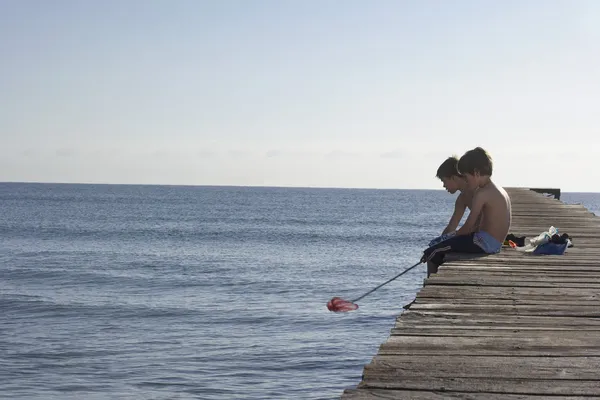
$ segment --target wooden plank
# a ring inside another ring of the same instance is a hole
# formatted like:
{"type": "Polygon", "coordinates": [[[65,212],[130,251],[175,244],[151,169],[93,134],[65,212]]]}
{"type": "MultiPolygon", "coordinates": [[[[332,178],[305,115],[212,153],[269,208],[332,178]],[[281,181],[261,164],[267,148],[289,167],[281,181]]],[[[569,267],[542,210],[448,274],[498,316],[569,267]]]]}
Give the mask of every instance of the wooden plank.
{"type": "Polygon", "coordinates": [[[550,316],[561,317],[565,316],[580,317],[589,317],[600,318],[600,306],[593,304],[583,304],[579,303],[567,305],[561,304],[499,304],[481,303],[477,304],[459,303],[447,303],[443,302],[437,303],[432,303],[416,302],[409,308],[414,311],[427,310],[432,310],[453,312],[455,311],[474,314],[487,314],[492,313],[496,315],[501,314],[533,315],[542,316],[550,316]]]}
{"type": "Polygon", "coordinates": [[[590,213],[589,209],[582,205],[553,204],[552,205],[548,204],[543,205],[543,207],[537,207],[537,205],[524,205],[517,202],[512,204],[512,211],[526,211],[540,213],[546,213],[554,211],[565,213],[571,212],[575,215],[582,213],[590,213]]]}
{"type": "MultiPolygon", "coordinates": [[[[512,224],[516,225],[522,223],[523,220],[529,220],[534,221],[533,225],[538,226],[554,220],[563,220],[564,222],[577,221],[581,221],[587,223],[594,223],[595,215],[594,213],[587,210],[576,211],[565,209],[546,209],[542,212],[526,209],[520,209],[514,210],[513,208],[512,217],[512,224]]],[[[560,226],[555,226],[560,230],[561,230],[560,226]]],[[[547,229],[550,226],[546,226],[547,229]]]]}
{"type": "MultiPolygon", "coordinates": [[[[534,226],[536,227],[541,226],[547,229],[552,225],[556,227],[561,234],[566,229],[577,229],[582,226],[597,227],[599,223],[587,215],[581,214],[580,216],[566,215],[537,215],[533,216],[526,212],[521,213],[513,213],[513,220],[523,226],[534,226]]],[[[516,224],[512,225],[510,226],[517,226],[516,224]]]]}
{"type": "Polygon", "coordinates": [[[530,220],[534,221],[538,219],[567,222],[578,221],[593,224],[598,222],[589,217],[594,214],[586,211],[575,211],[569,210],[551,211],[545,210],[545,212],[535,212],[535,214],[530,210],[521,209],[523,210],[513,210],[512,214],[513,220],[520,222],[530,220]]]}
{"type": "MultiPolygon", "coordinates": [[[[491,306],[516,306],[523,307],[528,306],[533,307],[535,306],[540,307],[553,308],[557,306],[568,308],[571,307],[576,307],[580,305],[587,307],[596,307],[600,308],[600,299],[590,300],[585,300],[577,299],[573,300],[567,299],[540,299],[530,298],[498,299],[488,298],[484,299],[464,298],[418,298],[411,306],[412,310],[417,310],[421,309],[420,305],[431,306],[430,309],[435,305],[442,303],[443,304],[470,306],[481,305],[491,309],[491,306]]],[[[510,312],[519,312],[518,308],[510,312]]],[[[488,312],[484,310],[483,312],[488,312]]]]}
{"type": "Polygon", "coordinates": [[[396,321],[396,327],[417,327],[421,326],[428,327],[446,327],[451,328],[465,326],[481,328],[492,327],[506,327],[540,329],[545,329],[551,327],[577,327],[580,329],[589,329],[594,330],[600,327],[600,319],[595,318],[577,317],[563,317],[559,318],[544,316],[528,316],[512,314],[501,314],[497,315],[481,314],[474,314],[462,312],[441,312],[434,310],[426,310],[416,311],[412,309],[403,313],[396,321]]]}
{"type": "Polygon", "coordinates": [[[470,282],[474,285],[492,286],[496,283],[500,286],[510,285],[510,287],[529,286],[533,283],[565,283],[565,287],[572,287],[571,284],[577,284],[585,288],[586,284],[594,284],[597,286],[587,286],[588,287],[600,287],[600,278],[591,274],[587,276],[584,274],[573,275],[565,274],[565,275],[546,273],[534,273],[528,274],[523,271],[515,271],[511,273],[502,272],[496,273],[489,271],[466,271],[457,273],[454,271],[447,271],[443,277],[431,277],[427,279],[425,285],[428,286],[452,285],[453,283],[459,285],[464,282],[468,286],[470,282]]]}
{"type": "Polygon", "coordinates": [[[505,251],[497,255],[491,255],[486,257],[457,259],[458,260],[449,259],[440,267],[451,266],[477,266],[484,267],[488,265],[493,266],[505,265],[516,269],[522,266],[546,265],[563,266],[564,271],[569,271],[569,266],[585,265],[589,267],[600,266],[595,257],[596,254],[600,249],[595,249],[592,253],[591,258],[588,253],[579,249],[577,251],[569,249],[568,253],[561,255],[536,255],[529,253],[521,255],[509,251],[505,251]]]}
{"type": "MultiPolygon", "coordinates": [[[[372,389],[366,388],[360,389],[346,389],[343,393],[342,399],[347,400],[450,400],[548,400],[547,395],[533,395],[481,392],[476,393],[472,392],[468,392],[419,390],[372,389]]],[[[553,396],[551,400],[581,400],[600,399],[600,397],[588,396],[553,396]]]]}
{"type": "Polygon", "coordinates": [[[486,257],[468,258],[457,260],[453,260],[442,265],[442,267],[450,265],[478,265],[483,266],[504,263],[517,267],[521,265],[563,265],[567,269],[570,264],[576,265],[581,264],[592,266],[600,264],[593,258],[583,254],[577,254],[573,252],[560,256],[546,256],[524,255],[509,251],[504,251],[497,255],[491,255],[486,257]]]}
{"type": "Polygon", "coordinates": [[[469,260],[469,261],[486,260],[485,262],[492,261],[500,261],[507,260],[516,265],[520,263],[535,262],[548,263],[557,262],[568,263],[572,261],[587,261],[592,262],[596,260],[596,256],[600,253],[600,248],[597,247],[583,250],[578,246],[574,247],[568,248],[563,255],[537,255],[530,252],[523,252],[512,249],[505,249],[499,254],[461,259],[460,261],[469,260]]]}
{"type": "Polygon", "coordinates": [[[460,337],[391,335],[386,342],[380,346],[379,355],[435,355],[490,356],[565,356],[578,357],[593,356],[600,357],[600,336],[591,331],[592,334],[585,338],[562,335],[559,341],[554,337],[530,337],[526,335],[519,337],[460,337]]]}
{"type": "Polygon", "coordinates": [[[594,267],[586,270],[586,266],[578,269],[563,269],[559,266],[552,267],[552,266],[537,265],[535,266],[524,266],[521,268],[502,266],[467,266],[463,267],[457,266],[449,266],[444,269],[444,277],[462,277],[468,275],[473,275],[487,277],[494,279],[498,277],[514,277],[514,276],[527,278],[531,277],[543,280],[550,280],[564,278],[581,280],[584,279],[591,281],[600,280],[600,268],[594,267]]]}
{"type": "MultiPolygon", "coordinates": [[[[547,224],[534,225],[533,223],[525,224],[527,223],[511,226],[510,232],[519,236],[535,237],[549,229],[550,225],[553,225],[552,221],[548,221],[547,224]]],[[[559,226],[559,234],[566,233],[575,238],[578,236],[590,236],[594,237],[600,233],[600,228],[595,226],[582,226],[578,224],[576,227],[574,226],[566,228],[559,226]]]]}
{"type": "Polygon", "coordinates": [[[521,219],[515,217],[509,228],[509,233],[515,233],[514,230],[525,228],[529,228],[538,235],[539,233],[547,231],[552,226],[558,229],[559,234],[566,233],[573,233],[566,230],[565,225],[571,225],[567,228],[576,232],[581,230],[581,228],[597,228],[597,223],[590,218],[586,221],[565,221],[565,224],[560,224],[554,222],[560,222],[551,217],[547,218],[537,216],[534,218],[529,218],[521,217],[521,219]],[[583,222],[580,224],[575,222],[583,222]]]}
{"type": "Polygon", "coordinates": [[[461,377],[447,378],[436,377],[433,373],[429,378],[419,377],[407,377],[400,379],[393,375],[381,375],[375,379],[367,377],[363,379],[364,383],[358,387],[369,388],[415,390],[453,391],[468,392],[492,392],[499,393],[547,395],[547,396],[562,395],[600,396],[600,382],[596,380],[563,380],[559,383],[545,379],[537,379],[529,377],[524,377],[520,379],[482,378],[465,378],[461,377]]]}
{"type": "Polygon", "coordinates": [[[561,271],[554,271],[546,270],[541,272],[534,270],[519,269],[505,270],[498,271],[493,269],[470,269],[458,270],[447,268],[444,272],[444,277],[431,277],[426,280],[426,285],[437,285],[439,280],[453,280],[459,283],[464,279],[485,279],[493,282],[521,280],[525,282],[535,281],[538,282],[583,282],[596,283],[600,284],[600,276],[597,272],[591,271],[589,273],[572,271],[561,273],[561,271]]]}
{"type": "Polygon", "coordinates": [[[440,273],[433,275],[425,280],[425,285],[442,285],[451,286],[455,285],[466,286],[486,286],[509,287],[547,287],[596,288],[600,289],[600,282],[598,279],[590,278],[589,279],[577,278],[572,279],[568,277],[560,278],[541,276],[524,276],[522,277],[509,275],[490,278],[481,274],[465,274],[457,276],[448,276],[440,273]]]}
{"type": "Polygon", "coordinates": [[[440,268],[444,268],[449,271],[454,270],[479,270],[483,271],[496,269],[510,271],[525,269],[539,270],[543,268],[556,271],[562,271],[566,273],[577,271],[588,271],[592,272],[600,270],[600,265],[592,259],[584,258],[570,258],[561,260],[553,258],[529,257],[522,260],[517,264],[513,259],[502,259],[498,258],[489,260],[485,263],[479,263],[471,261],[454,261],[443,264],[440,268]]]}
{"type": "Polygon", "coordinates": [[[437,336],[441,337],[445,336],[454,337],[481,337],[485,336],[510,338],[514,336],[512,332],[518,332],[524,335],[533,336],[532,332],[545,333],[551,331],[570,334],[585,331],[594,333],[596,335],[600,335],[600,329],[592,327],[583,330],[577,326],[563,327],[518,327],[520,328],[502,326],[498,327],[494,326],[485,328],[479,328],[468,326],[455,327],[451,328],[447,327],[429,327],[423,326],[415,327],[403,326],[391,329],[391,335],[420,336],[437,336]]]}
{"type": "MultiPolygon", "coordinates": [[[[505,286],[508,284],[512,286],[529,286],[536,283],[542,284],[545,283],[551,284],[555,283],[576,284],[579,286],[569,286],[572,287],[581,287],[600,288],[600,279],[591,275],[587,277],[583,276],[556,275],[546,274],[529,274],[516,272],[513,274],[494,274],[491,272],[482,273],[478,271],[466,271],[456,274],[449,271],[443,275],[438,274],[426,279],[425,285],[470,285],[505,286]]],[[[570,287],[565,285],[564,287],[570,287]]]]}
{"type": "Polygon", "coordinates": [[[590,276],[592,277],[600,275],[600,269],[597,265],[576,264],[567,267],[556,264],[533,264],[517,266],[509,263],[495,263],[497,264],[487,266],[483,265],[462,265],[444,264],[439,269],[444,272],[444,275],[463,274],[480,274],[482,275],[503,274],[508,276],[512,274],[536,274],[541,276],[561,274],[565,276],[590,276]]]}
{"type": "Polygon", "coordinates": [[[397,379],[434,376],[448,378],[459,376],[465,378],[482,378],[521,379],[525,376],[531,375],[537,379],[560,380],[600,380],[600,357],[587,356],[583,357],[547,357],[541,356],[525,357],[516,363],[514,357],[500,356],[485,356],[471,358],[467,356],[460,357],[452,356],[439,356],[435,358],[418,355],[408,358],[380,355],[375,357],[365,368],[364,373],[367,380],[372,377],[376,380],[378,374],[394,375],[397,379]]]}
{"type": "Polygon", "coordinates": [[[588,288],[571,288],[559,287],[555,288],[505,287],[482,287],[460,286],[449,287],[441,286],[427,285],[417,293],[416,299],[427,298],[463,299],[467,298],[478,299],[485,299],[489,298],[498,299],[513,299],[517,298],[526,299],[534,299],[579,300],[596,299],[600,298],[600,290],[588,288]]]}
{"type": "Polygon", "coordinates": [[[555,266],[562,267],[566,272],[572,267],[580,266],[595,267],[600,266],[594,260],[584,256],[572,253],[562,256],[507,256],[506,253],[498,257],[490,256],[483,259],[465,259],[449,261],[440,266],[440,268],[463,266],[461,267],[480,267],[484,268],[486,265],[495,266],[502,266],[514,269],[518,269],[522,266],[555,266]]]}

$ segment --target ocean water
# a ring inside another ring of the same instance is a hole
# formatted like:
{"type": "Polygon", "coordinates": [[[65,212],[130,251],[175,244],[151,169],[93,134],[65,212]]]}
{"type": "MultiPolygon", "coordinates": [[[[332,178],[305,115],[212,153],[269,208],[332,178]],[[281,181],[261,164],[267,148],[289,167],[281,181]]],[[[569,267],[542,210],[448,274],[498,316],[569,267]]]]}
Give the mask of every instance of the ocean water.
{"type": "Polygon", "coordinates": [[[565,203],[570,204],[581,204],[585,206],[588,210],[592,212],[598,216],[600,216],[600,193],[562,193],[560,200],[565,203]]]}
{"type": "MultiPolygon", "coordinates": [[[[359,301],[360,309],[350,313],[330,313],[324,305],[333,295],[353,299],[417,262],[426,243],[443,229],[452,211],[455,196],[441,191],[98,185],[20,184],[0,183],[0,399],[336,399],[346,389],[359,383],[363,369],[387,338],[397,316],[420,288],[426,273],[422,266],[359,301]]],[[[600,194],[564,194],[565,202],[581,202],[600,213],[600,194]]]]}

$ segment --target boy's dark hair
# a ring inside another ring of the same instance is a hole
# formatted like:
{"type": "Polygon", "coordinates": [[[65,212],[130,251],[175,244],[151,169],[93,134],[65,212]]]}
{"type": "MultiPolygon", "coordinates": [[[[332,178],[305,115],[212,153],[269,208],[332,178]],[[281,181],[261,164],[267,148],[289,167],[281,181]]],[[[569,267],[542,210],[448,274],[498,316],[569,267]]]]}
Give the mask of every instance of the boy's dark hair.
{"type": "Polygon", "coordinates": [[[441,180],[445,178],[451,178],[454,176],[460,176],[458,168],[458,163],[459,161],[458,157],[453,155],[453,156],[447,158],[439,167],[435,176],[441,180]]]}
{"type": "Polygon", "coordinates": [[[493,164],[491,156],[481,147],[477,147],[468,151],[462,156],[458,162],[458,169],[461,174],[469,173],[470,174],[477,172],[481,175],[485,175],[492,176],[493,164]]]}

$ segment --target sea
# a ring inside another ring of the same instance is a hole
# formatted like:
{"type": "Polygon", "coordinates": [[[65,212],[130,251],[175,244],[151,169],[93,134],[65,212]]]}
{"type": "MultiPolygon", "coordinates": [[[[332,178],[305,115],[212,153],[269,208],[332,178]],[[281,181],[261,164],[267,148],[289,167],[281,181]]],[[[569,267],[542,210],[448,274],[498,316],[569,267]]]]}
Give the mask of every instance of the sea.
{"type": "MultiPolygon", "coordinates": [[[[396,319],[419,290],[425,277],[425,267],[418,267],[360,300],[358,310],[346,313],[329,312],[325,305],[334,295],[353,300],[417,262],[429,240],[441,233],[451,214],[455,196],[441,190],[395,190],[234,187],[0,183],[0,399],[336,399],[360,382],[362,371],[388,337],[396,319]]],[[[600,213],[600,193],[565,193],[561,199],[568,203],[583,203],[593,212],[600,213]]]]}

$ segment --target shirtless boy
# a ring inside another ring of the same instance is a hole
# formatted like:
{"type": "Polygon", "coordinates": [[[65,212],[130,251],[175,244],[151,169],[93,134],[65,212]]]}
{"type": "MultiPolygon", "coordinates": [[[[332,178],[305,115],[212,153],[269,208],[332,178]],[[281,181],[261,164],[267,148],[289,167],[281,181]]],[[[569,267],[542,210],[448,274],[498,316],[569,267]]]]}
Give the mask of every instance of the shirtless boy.
{"type": "Polygon", "coordinates": [[[477,147],[465,153],[458,162],[458,172],[465,177],[468,189],[474,192],[469,215],[463,226],[456,231],[456,235],[425,250],[421,261],[428,261],[428,274],[437,272],[437,267],[443,263],[445,253],[472,253],[491,254],[499,252],[510,227],[511,221],[511,204],[509,196],[503,188],[495,185],[491,179],[493,168],[492,159],[484,149],[477,147]],[[433,263],[433,269],[429,265],[433,263]]]}

